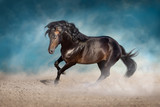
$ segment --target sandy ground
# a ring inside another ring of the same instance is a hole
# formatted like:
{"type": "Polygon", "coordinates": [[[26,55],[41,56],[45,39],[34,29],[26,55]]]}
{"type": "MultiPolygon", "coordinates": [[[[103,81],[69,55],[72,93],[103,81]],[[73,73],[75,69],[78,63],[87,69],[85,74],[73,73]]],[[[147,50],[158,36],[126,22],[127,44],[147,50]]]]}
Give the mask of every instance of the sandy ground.
{"type": "Polygon", "coordinates": [[[160,107],[160,74],[150,73],[135,73],[135,75],[130,78],[125,78],[122,74],[118,73],[111,73],[110,77],[98,84],[94,84],[99,75],[99,72],[89,72],[85,73],[71,72],[63,75],[59,84],[55,86],[53,83],[54,77],[55,79],[56,72],[47,72],[34,75],[27,75],[22,73],[13,75],[0,74],[0,107],[160,107]]]}

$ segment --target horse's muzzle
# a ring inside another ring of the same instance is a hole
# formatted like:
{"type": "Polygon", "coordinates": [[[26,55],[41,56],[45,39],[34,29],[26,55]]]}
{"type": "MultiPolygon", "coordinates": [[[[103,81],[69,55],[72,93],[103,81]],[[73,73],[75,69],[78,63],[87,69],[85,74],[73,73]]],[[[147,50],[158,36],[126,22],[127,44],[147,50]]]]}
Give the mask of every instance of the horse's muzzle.
{"type": "Polygon", "coordinates": [[[54,52],[54,50],[47,49],[49,50],[47,51],[51,54],[55,53],[54,52]]]}

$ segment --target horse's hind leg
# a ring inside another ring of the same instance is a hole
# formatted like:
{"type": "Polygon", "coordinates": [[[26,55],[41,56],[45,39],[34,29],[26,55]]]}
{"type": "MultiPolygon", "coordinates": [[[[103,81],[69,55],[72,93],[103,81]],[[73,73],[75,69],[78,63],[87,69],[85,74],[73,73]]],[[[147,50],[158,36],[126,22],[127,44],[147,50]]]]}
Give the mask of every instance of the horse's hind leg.
{"type": "Polygon", "coordinates": [[[101,72],[101,74],[97,81],[102,81],[103,80],[110,75],[110,69],[117,61],[117,59],[114,60],[114,59],[106,61],[102,61],[98,63],[97,63],[99,68],[101,72]]]}
{"type": "Polygon", "coordinates": [[[101,74],[97,81],[99,81],[103,80],[110,75],[110,68],[118,61],[121,56],[121,54],[116,47],[114,50],[108,59],[109,60],[100,61],[102,62],[97,63],[100,70],[101,70],[101,74]]]}
{"type": "Polygon", "coordinates": [[[101,72],[101,74],[97,81],[102,81],[103,80],[110,75],[110,67],[112,66],[108,66],[108,65],[106,61],[102,61],[102,62],[97,63],[99,68],[101,72]]]}

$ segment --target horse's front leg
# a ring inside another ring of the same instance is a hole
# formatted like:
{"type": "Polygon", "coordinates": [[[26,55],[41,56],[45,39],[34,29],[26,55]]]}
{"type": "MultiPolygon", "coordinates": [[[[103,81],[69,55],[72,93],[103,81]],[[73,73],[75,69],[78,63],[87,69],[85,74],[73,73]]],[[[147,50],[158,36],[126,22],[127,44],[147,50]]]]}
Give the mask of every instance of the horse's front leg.
{"type": "Polygon", "coordinates": [[[63,61],[62,56],[60,56],[58,60],[56,60],[54,64],[58,71],[62,68],[59,67],[59,63],[63,61]]]}
{"type": "Polygon", "coordinates": [[[57,72],[57,76],[54,82],[56,84],[58,84],[59,78],[60,80],[60,75],[67,69],[76,64],[77,63],[67,63],[57,72]]]}

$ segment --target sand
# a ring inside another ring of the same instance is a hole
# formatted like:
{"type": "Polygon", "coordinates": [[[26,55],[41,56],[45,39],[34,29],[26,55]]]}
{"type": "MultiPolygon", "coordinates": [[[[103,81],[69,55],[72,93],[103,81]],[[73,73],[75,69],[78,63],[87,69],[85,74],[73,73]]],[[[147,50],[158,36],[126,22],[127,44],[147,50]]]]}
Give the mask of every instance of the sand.
{"type": "Polygon", "coordinates": [[[75,71],[67,72],[67,74],[62,76],[59,85],[54,85],[53,81],[56,75],[56,72],[51,72],[47,71],[42,73],[36,74],[28,75],[24,73],[14,74],[11,75],[0,73],[0,107],[160,107],[160,75],[157,73],[136,73],[130,78],[125,78],[122,74],[117,72],[113,73],[106,79],[99,84],[95,84],[96,80],[100,74],[99,72],[82,72],[80,73],[75,71]]]}

